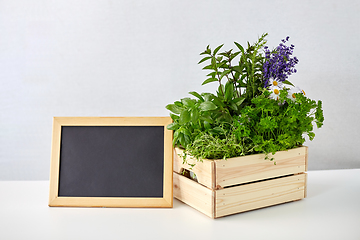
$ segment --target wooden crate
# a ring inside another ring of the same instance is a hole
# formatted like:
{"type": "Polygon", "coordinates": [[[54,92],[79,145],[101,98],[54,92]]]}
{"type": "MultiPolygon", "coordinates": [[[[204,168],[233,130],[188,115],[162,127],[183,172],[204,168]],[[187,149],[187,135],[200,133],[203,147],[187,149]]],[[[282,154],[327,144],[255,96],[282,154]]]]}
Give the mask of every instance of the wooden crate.
{"type": "Polygon", "coordinates": [[[217,218],[237,213],[283,203],[303,199],[306,195],[306,179],[308,147],[301,147],[290,150],[278,152],[273,156],[276,166],[273,161],[265,160],[264,154],[259,154],[233,158],[225,160],[210,160],[204,159],[203,162],[199,162],[187,155],[187,163],[197,163],[193,168],[187,164],[183,164],[182,153],[181,149],[175,147],[174,158],[174,197],[193,207],[203,213],[212,218],[217,218]],[[188,170],[196,174],[197,182],[182,175],[183,170],[188,170]]]}

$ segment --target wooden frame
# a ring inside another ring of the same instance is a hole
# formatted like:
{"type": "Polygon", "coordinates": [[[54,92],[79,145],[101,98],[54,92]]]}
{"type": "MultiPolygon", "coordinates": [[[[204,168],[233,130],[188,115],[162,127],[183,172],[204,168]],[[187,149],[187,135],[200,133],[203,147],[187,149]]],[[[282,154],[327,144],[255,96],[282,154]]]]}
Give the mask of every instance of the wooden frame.
{"type": "Polygon", "coordinates": [[[183,155],[183,150],[178,148],[174,148],[174,171],[179,173],[184,169],[189,170],[196,174],[199,183],[209,188],[216,189],[220,189],[225,187],[277,177],[293,174],[298,174],[307,171],[307,165],[308,147],[304,146],[284,151],[275,152],[275,155],[271,155],[275,160],[273,161],[265,160],[265,154],[256,154],[226,159],[211,160],[207,159],[202,159],[202,162],[198,162],[196,159],[189,155],[187,155],[186,162],[196,165],[193,167],[183,163],[183,159],[178,155],[183,155]],[[274,161],[276,162],[276,166],[274,166],[274,161]]]}
{"type": "Polygon", "coordinates": [[[173,207],[173,159],[172,136],[172,131],[166,129],[167,125],[172,122],[171,117],[54,117],[53,122],[52,148],[51,153],[50,183],[49,206],[89,207],[173,207]],[[163,185],[163,198],[125,197],[63,197],[58,195],[59,189],[59,176],[61,156],[60,155],[62,128],[64,126],[164,126],[164,150],[163,185]]]}

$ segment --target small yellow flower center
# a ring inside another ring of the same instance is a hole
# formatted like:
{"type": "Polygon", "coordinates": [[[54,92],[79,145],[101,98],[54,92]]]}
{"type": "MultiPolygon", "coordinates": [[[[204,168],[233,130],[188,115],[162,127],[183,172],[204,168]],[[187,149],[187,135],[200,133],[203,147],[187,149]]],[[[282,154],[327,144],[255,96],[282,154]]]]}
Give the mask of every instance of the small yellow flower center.
{"type": "Polygon", "coordinates": [[[304,90],[302,90],[303,94],[306,95],[304,90]]]}
{"type": "Polygon", "coordinates": [[[279,94],[279,90],[278,89],[274,89],[274,93],[277,94],[279,94]]]}
{"type": "Polygon", "coordinates": [[[293,93],[292,96],[294,98],[296,98],[295,93],[293,93]]]}
{"type": "Polygon", "coordinates": [[[273,81],[273,86],[277,86],[278,85],[277,81],[273,81]]]}

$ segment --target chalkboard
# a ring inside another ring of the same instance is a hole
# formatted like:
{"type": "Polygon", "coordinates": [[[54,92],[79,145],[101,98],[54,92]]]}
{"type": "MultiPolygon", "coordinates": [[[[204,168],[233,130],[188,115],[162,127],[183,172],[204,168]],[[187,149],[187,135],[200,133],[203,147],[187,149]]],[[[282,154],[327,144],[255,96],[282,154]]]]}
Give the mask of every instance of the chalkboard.
{"type": "Polygon", "coordinates": [[[166,130],[166,125],[172,122],[170,117],[139,117],[135,118],[123,117],[104,118],[88,117],[55,117],[53,123],[53,131],[52,154],[50,174],[50,189],[49,206],[109,207],[172,207],[172,131],[166,130]]]}

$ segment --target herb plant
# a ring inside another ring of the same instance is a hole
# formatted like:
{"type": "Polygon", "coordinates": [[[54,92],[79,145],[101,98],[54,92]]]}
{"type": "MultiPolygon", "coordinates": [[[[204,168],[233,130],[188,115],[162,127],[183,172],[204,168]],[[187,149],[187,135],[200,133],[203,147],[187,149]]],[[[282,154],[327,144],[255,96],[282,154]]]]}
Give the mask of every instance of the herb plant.
{"type": "Polygon", "coordinates": [[[202,84],[217,83],[216,93],[205,93],[189,92],[194,98],[187,97],[166,106],[170,112],[173,122],[167,128],[174,131],[173,145],[177,145],[185,148],[185,152],[199,159],[203,158],[214,159],[227,158],[257,153],[265,153],[267,159],[269,154],[303,145],[305,133],[312,141],[314,137],[313,122],[320,128],[324,120],[321,101],[315,101],[305,97],[305,92],[288,81],[288,76],[296,72],[295,65],[299,62],[296,57],[292,57],[294,45],[286,46],[289,38],[283,39],[279,46],[271,51],[265,46],[267,34],[263,34],[254,44],[247,43],[246,49],[238,43],[234,43],[237,49],[220,52],[223,45],[218,46],[212,51],[209,46],[201,53],[203,57],[198,64],[208,63],[203,69],[209,71],[207,78],[202,84]]]}

